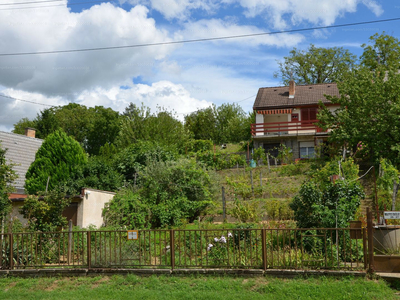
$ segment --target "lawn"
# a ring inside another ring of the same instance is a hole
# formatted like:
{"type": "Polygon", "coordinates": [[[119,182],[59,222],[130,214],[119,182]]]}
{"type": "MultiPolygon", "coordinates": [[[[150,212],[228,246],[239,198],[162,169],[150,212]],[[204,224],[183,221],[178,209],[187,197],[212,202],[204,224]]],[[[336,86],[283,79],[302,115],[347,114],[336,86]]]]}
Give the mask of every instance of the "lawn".
{"type": "Polygon", "coordinates": [[[279,279],[268,277],[246,278],[241,277],[195,276],[176,277],[172,276],[161,276],[141,277],[134,275],[126,276],[79,277],[33,278],[28,279],[18,278],[0,278],[0,299],[122,299],[126,298],[131,299],[319,299],[400,299],[396,290],[392,289],[383,281],[348,277],[339,279],[324,277],[313,278],[279,279]]]}

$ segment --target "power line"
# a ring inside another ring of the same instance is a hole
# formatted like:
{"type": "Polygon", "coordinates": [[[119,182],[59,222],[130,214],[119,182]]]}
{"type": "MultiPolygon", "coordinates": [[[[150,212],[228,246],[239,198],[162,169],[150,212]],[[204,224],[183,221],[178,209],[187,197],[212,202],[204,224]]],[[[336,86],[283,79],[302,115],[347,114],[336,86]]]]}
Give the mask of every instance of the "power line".
{"type": "Polygon", "coordinates": [[[29,55],[52,54],[94,51],[109,50],[130,48],[134,48],[154,46],[169,45],[199,42],[221,40],[240,38],[260,36],[277,34],[298,32],[316,30],[323,29],[338,28],[342,27],[362,25],[378,23],[394,21],[400,20],[400,18],[393,18],[391,19],[385,19],[373,21],[360,22],[335,25],[307,28],[270,32],[266,32],[250,34],[239,35],[219,37],[187,40],[177,41],[163,42],[142,44],[128,45],[122,46],[115,46],[92,48],[77,49],[61,50],[45,51],[31,52],[9,53],[1,53],[0,56],[14,56],[29,55]]]}
{"type": "MultiPolygon", "coordinates": [[[[0,9],[0,11],[10,10],[23,9],[35,9],[40,8],[57,7],[61,7],[77,5],[95,3],[111,3],[111,1],[104,1],[98,0],[100,1],[90,1],[82,2],[68,3],[62,4],[46,5],[40,6],[24,7],[6,8],[0,9]]],[[[67,1],[65,0],[58,0],[61,1],[67,1]]],[[[42,2],[44,2],[43,0],[42,2]]]]}
{"type": "Polygon", "coordinates": [[[67,1],[65,0],[47,0],[43,1],[35,1],[14,3],[0,3],[0,6],[11,5],[23,5],[28,4],[41,3],[54,2],[67,1]]]}
{"type": "Polygon", "coordinates": [[[9,99],[16,100],[29,103],[34,104],[45,106],[54,107],[53,105],[50,105],[42,103],[32,101],[16,98],[2,94],[0,92],[0,97],[8,98],[9,99]]]}
{"type": "Polygon", "coordinates": [[[234,103],[239,103],[249,99],[257,95],[256,93],[255,95],[253,95],[244,99],[239,101],[235,101],[234,103]]]}

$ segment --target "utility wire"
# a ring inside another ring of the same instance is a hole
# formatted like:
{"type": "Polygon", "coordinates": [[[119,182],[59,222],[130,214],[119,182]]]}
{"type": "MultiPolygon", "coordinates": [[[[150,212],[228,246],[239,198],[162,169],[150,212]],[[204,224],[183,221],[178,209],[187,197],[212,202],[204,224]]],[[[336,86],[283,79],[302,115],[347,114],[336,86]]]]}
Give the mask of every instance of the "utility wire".
{"type": "Polygon", "coordinates": [[[29,103],[34,104],[45,106],[53,107],[53,105],[50,105],[42,103],[32,101],[28,100],[27,100],[16,98],[2,94],[0,92],[0,97],[8,98],[9,99],[16,100],[29,103]]]}
{"type": "MultiPolygon", "coordinates": [[[[106,1],[100,0],[98,1],[90,1],[82,2],[68,3],[62,4],[46,5],[40,6],[24,7],[6,8],[4,8],[0,9],[0,11],[12,10],[23,9],[35,9],[39,8],[58,7],[63,7],[77,5],[95,3],[111,3],[111,1],[106,1]]],[[[67,1],[65,0],[59,0],[62,1],[67,1]]]]}
{"type": "Polygon", "coordinates": [[[253,95],[244,99],[243,99],[239,101],[234,101],[234,103],[239,103],[249,99],[255,96],[257,96],[255,95],[257,94],[253,95]]]}
{"type": "Polygon", "coordinates": [[[23,5],[28,4],[41,3],[54,2],[67,1],[65,0],[46,0],[44,1],[35,1],[25,2],[9,3],[0,3],[0,6],[11,5],[23,5]]]}
{"type": "Polygon", "coordinates": [[[110,50],[118,49],[135,48],[154,46],[169,45],[189,43],[211,41],[231,39],[250,37],[278,34],[299,32],[315,30],[323,29],[338,28],[342,27],[362,25],[378,23],[396,21],[400,20],[400,18],[394,18],[390,19],[385,19],[373,21],[360,22],[335,25],[307,28],[270,32],[266,32],[250,34],[228,36],[209,38],[176,41],[164,42],[131,45],[90,48],[77,49],[61,50],[45,51],[31,52],[9,53],[0,53],[0,56],[11,56],[32,55],[65,53],[93,51],[110,50]]]}

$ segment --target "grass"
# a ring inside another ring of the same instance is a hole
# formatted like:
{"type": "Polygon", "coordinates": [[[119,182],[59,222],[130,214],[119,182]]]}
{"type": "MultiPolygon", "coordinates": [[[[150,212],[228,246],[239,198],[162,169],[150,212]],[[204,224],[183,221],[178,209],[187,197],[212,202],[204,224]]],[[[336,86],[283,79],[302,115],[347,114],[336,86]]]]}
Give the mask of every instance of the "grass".
{"type": "Polygon", "coordinates": [[[140,277],[135,275],[127,275],[129,276],[97,277],[49,278],[4,278],[0,279],[0,299],[118,299],[126,298],[131,299],[319,299],[398,299],[397,291],[392,289],[384,281],[348,277],[339,279],[326,277],[313,278],[279,279],[267,277],[252,278],[208,276],[187,276],[183,277],[163,276],[140,277]]]}

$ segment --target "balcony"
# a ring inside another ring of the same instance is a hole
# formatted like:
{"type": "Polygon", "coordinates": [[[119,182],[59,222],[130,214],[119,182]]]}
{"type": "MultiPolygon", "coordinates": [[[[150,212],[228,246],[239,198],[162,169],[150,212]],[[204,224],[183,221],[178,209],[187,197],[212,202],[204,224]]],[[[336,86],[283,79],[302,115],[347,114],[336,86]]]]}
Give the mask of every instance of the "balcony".
{"type": "Polygon", "coordinates": [[[304,135],[320,133],[324,133],[325,131],[315,125],[319,120],[308,120],[306,121],[283,122],[267,123],[263,123],[251,124],[251,133],[253,137],[277,136],[292,135],[294,136],[299,135],[304,135]]]}

